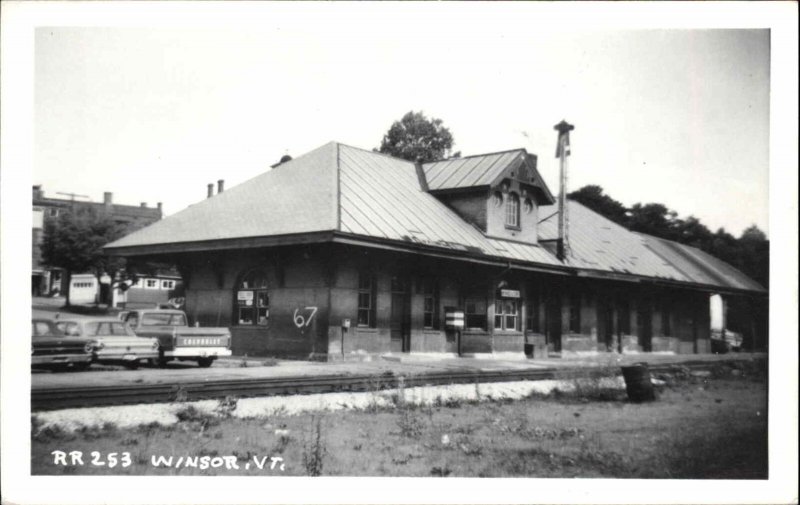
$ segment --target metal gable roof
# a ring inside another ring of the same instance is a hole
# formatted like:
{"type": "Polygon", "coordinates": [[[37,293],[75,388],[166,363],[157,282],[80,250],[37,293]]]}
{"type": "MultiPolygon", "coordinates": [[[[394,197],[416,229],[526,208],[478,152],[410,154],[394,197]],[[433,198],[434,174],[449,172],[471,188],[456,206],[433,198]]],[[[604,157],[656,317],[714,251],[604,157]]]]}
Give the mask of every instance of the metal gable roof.
{"type": "MultiPolygon", "coordinates": [[[[621,273],[722,288],[764,292],[764,288],[741,272],[724,262],[696,248],[648,235],[630,231],[576,202],[568,200],[569,224],[569,242],[572,255],[567,258],[566,264],[581,269],[621,273]]],[[[539,240],[557,240],[557,212],[539,222],[539,240]]]]}
{"type": "Polygon", "coordinates": [[[644,234],[638,234],[643,238],[645,245],[658,255],[668,261],[693,281],[697,283],[722,286],[728,288],[755,291],[766,292],[765,288],[758,283],[727,263],[701,250],[694,247],[668,240],[644,234]]]}
{"type": "MultiPolygon", "coordinates": [[[[683,281],[689,280],[678,270],[645,246],[641,237],[576,202],[568,200],[569,224],[569,244],[572,254],[567,259],[566,263],[577,268],[683,281]]],[[[554,240],[558,238],[557,212],[540,222],[538,231],[540,240],[554,240]]]]}
{"type": "Polygon", "coordinates": [[[465,221],[437,198],[421,188],[415,165],[410,162],[340,144],[339,154],[341,231],[351,234],[444,248],[502,258],[551,265],[560,265],[556,258],[540,247],[487,238],[483,233],[465,221]]]}
{"type": "Polygon", "coordinates": [[[492,184],[507,167],[525,154],[523,148],[497,153],[444,160],[424,164],[423,168],[430,191],[459,188],[488,185],[492,184]]]}
{"type": "Polygon", "coordinates": [[[289,234],[333,230],[337,229],[336,170],[337,143],[331,142],[302,156],[298,157],[243,183],[202,201],[109,244],[105,248],[121,248],[151,245],[289,234]]]}

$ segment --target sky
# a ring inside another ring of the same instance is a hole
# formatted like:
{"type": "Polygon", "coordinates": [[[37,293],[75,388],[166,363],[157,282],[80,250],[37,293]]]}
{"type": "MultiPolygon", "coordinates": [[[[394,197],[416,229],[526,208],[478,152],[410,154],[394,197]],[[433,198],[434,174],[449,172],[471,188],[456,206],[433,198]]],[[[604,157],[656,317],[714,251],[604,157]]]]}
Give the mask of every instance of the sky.
{"type": "Polygon", "coordinates": [[[42,184],[47,196],[63,197],[56,192],[77,193],[101,202],[105,191],[113,192],[115,204],[163,203],[164,213],[170,215],[205,197],[207,184],[223,178],[228,188],[268,170],[285,153],[296,157],[331,140],[368,149],[378,146],[389,125],[411,109],[443,120],[455,138],[454,150],[466,155],[523,147],[539,156],[539,169],[554,194],[559,190],[554,125],[563,119],[574,124],[568,190],[595,183],[626,206],[638,202],[662,202],[683,217],[694,215],[713,230],[722,227],[737,236],[752,223],[768,233],[770,34],[768,30],[551,30],[524,16],[506,15],[501,8],[479,16],[466,9],[450,22],[438,13],[427,17],[395,15],[337,16],[336,11],[322,11],[315,15],[280,9],[257,27],[39,27],[35,33],[34,74],[34,184],[42,184]]]}

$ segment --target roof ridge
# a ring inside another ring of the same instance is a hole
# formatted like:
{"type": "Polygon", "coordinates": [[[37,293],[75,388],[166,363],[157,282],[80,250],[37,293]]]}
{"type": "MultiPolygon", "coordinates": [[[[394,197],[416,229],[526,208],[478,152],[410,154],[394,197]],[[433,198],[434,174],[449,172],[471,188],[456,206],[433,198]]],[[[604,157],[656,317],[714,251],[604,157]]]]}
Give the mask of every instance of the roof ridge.
{"type": "Polygon", "coordinates": [[[340,142],[334,141],[338,146],[342,146],[346,147],[371,154],[389,158],[396,161],[414,164],[414,162],[401,158],[384,153],[377,151],[370,150],[340,142]]]}

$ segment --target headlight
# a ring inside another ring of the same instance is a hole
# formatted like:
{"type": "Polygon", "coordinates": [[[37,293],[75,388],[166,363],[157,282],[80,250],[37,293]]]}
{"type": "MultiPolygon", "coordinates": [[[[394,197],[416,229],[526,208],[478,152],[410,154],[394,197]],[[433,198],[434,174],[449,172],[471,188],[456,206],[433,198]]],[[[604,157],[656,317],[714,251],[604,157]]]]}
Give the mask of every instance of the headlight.
{"type": "Polygon", "coordinates": [[[105,346],[106,345],[102,342],[95,342],[94,345],[94,349],[96,350],[100,350],[104,348],[105,346]]]}
{"type": "Polygon", "coordinates": [[[88,353],[92,353],[92,352],[94,348],[93,342],[87,342],[85,346],[84,347],[85,352],[88,353]]]}
{"type": "Polygon", "coordinates": [[[152,345],[152,349],[154,350],[158,350],[159,346],[159,345],[158,341],[154,341],[152,345]]]}

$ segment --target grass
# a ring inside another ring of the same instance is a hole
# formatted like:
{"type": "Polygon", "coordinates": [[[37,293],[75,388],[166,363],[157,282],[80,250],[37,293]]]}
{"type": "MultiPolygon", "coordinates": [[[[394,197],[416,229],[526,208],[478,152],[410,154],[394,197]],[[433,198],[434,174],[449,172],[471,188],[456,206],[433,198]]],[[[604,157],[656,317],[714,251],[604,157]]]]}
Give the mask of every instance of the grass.
{"type": "Polygon", "coordinates": [[[267,419],[240,420],[229,415],[235,412],[236,398],[221,400],[216,415],[205,414],[188,405],[178,411],[179,423],[168,427],[154,425],[128,430],[108,426],[71,433],[33,425],[31,474],[200,475],[318,475],[453,477],[610,477],[617,478],[762,479],[767,477],[767,401],[765,375],[757,367],[717,369],[708,378],[677,372],[659,377],[666,382],[656,402],[636,404],[600,393],[602,376],[575,389],[545,398],[535,397],[515,402],[441,402],[426,408],[404,402],[400,393],[393,408],[333,412],[320,416],[290,416],[278,411],[267,419]],[[75,467],[53,466],[52,450],[72,451],[131,452],[132,465],[125,468],[75,467]],[[152,456],[234,456],[241,469],[155,468],[151,463],[152,456]],[[286,469],[257,468],[253,459],[281,457],[286,469]]]}

